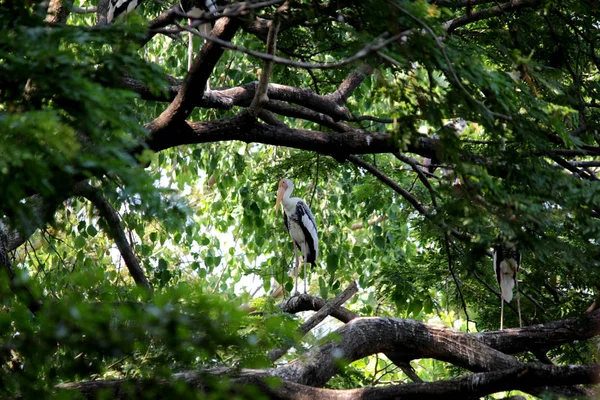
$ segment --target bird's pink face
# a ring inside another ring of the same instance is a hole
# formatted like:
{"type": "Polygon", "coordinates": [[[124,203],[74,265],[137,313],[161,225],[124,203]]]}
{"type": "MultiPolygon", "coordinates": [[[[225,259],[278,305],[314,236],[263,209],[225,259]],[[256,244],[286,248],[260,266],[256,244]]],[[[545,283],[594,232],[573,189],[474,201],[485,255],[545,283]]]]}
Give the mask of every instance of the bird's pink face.
{"type": "Polygon", "coordinates": [[[282,200],[283,196],[285,192],[288,188],[288,185],[285,179],[282,179],[279,183],[277,195],[276,205],[275,206],[276,214],[278,214],[279,206],[282,200]]]}

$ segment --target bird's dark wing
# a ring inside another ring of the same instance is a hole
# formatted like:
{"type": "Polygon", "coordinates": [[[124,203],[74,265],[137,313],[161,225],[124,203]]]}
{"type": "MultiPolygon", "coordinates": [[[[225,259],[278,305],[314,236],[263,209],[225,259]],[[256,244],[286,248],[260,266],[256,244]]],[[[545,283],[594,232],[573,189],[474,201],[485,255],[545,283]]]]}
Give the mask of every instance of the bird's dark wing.
{"type": "Polygon", "coordinates": [[[287,213],[284,210],[283,214],[283,218],[285,226],[287,231],[289,232],[289,225],[287,213]]]}
{"type": "Polygon", "coordinates": [[[309,208],[304,201],[298,201],[296,205],[295,219],[302,229],[307,247],[310,253],[306,255],[306,261],[314,265],[318,254],[318,234],[314,216],[309,208]]]}
{"type": "Polygon", "coordinates": [[[110,0],[108,13],[107,14],[107,21],[110,23],[114,21],[117,17],[127,12],[131,11],[137,7],[142,0],[110,0]]]}
{"type": "Polygon", "coordinates": [[[495,245],[494,248],[493,256],[493,260],[496,278],[498,283],[500,284],[501,282],[501,269],[500,265],[501,263],[504,259],[504,252],[502,246],[498,245],[495,245]]]}

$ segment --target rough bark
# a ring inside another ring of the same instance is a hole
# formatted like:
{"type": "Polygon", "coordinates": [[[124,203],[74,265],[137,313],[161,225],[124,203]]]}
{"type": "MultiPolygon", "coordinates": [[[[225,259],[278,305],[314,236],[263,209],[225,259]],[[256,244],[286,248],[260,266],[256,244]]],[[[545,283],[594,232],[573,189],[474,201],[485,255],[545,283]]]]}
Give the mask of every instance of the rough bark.
{"type": "MultiPolygon", "coordinates": [[[[519,367],[497,372],[480,373],[445,381],[342,390],[327,389],[309,386],[287,381],[273,383],[263,371],[245,370],[239,372],[228,370],[192,373],[181,373],[174,376],[175,380],[183,380],[191,387],[206,393],[211,391],[208,378],[218,374],[228,376],[232,395],[243,393],[241,387],[251,385],[258,389],[261,393],[271,399],[308,400],[306,399],[340,400],[363,399],[374,400],[395,398],[402,399],[429,399],[478,397],[506,390],[520,390],[528,392],[542,385],[552,385],[596,384],[599,380],[600,364],[556,367],[534,364],[527,364],[519,367]]],[[[154,393],[153,399],[170,399],[173,393],[169,391],[169,383],[162,381],[123,380],[91,381],[59,385],[59,389],[79,391],[85,398],[94,399],[101,393],[115,399],[124,399],[133,394],[148,396],[149,393],[154,393]]]]}
{"type": "MultiPolygon", "coordinates": [[[[355,318],[335,332],[338,339],[315,348],[306,356],[279,367],[262,370],[236,370],[220,368],[203,371],[191,371],[173,375],[173,379],[186,381],[191,387],[202,390],[210,390],[207,377],[225,377],[238,384],[254,384],[270,398],[285,399],[306,399],[310,398],[339,399],[361,398],[382,399],[397,396],[404,398],[432,398],[438,396],[481,396],[505,390],[521,390],[537,395],[550,391],[556,394],[585,396],[591,393],[574,385],[583,384],[597,384],[600,380],[600,364],[561,366],[523,363],[517,359],[491,346],[495,345],[507,352],[513,352],[508,347],[508,343],[512,343],[513,349],[521,349],[524,343],[530,343],[533,337],[544,331],[549,343],[556,345],[597,335],[600,309],[579,318],[571,318],[531,327],[478,334],[460,332],[446,327],[410,320],[387,318],[355,318]],[[329,379],[340,371],[340,363],[347,363],[380,352],[385,352],[407,360],[418,358],[432,358],[448,362],[475,372],[453,380],[349,390],[333,390],[321,388],[329,379]],[[283,381],[272,388],[266,383],[268,377],[278,377],[283,381]],[[574,329],[574,334],[570,338],[565,333],[574,329]]],[[[91,399],[101,390],[109,390],[115,398],[121,398],[128,385],[136,390],[143,390],[147,382],[131,380],[93,381],[62,385],[61,388],[79,390],[91,399]]],[[[322,306],[321,302],[300,296],[287,301],[282,307],[294,310],[308,308],[308,304],[322,306]]],[[[336,313],[344,319],[353,316],[337,306],[336,313]]],[[[164,386],[170,384],[165,381],[151,383],[164,386]]]]}

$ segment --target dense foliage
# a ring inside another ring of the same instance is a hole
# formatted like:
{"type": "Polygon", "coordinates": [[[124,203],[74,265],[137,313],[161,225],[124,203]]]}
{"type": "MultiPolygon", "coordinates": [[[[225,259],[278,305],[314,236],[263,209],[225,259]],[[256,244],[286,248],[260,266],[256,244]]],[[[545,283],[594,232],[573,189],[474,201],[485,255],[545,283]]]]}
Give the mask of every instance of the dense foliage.
{"type": "MultiPolygon", "coordinates": [[[[595,1],[400,1],[289,1],[263,2],[242,12],[233,5],[217,23],[216,34],[231,28],[235,47],[219,55],[211,48],[187,71],[187,37],[180,28],[185,21],[171,2],[145,1],[135,11],[111,25],[97,24],[106,14],[107,1],[52,1],[5,2],[0,8],[0,212],[0,386],[3,396],[71,398],[77,391],[58,390],[55,385],[79,381],[140,378],[148,380],[145,396],[164,395],[165,388],[151,386],[175,373],[223,367],[256,369],[283,365],[328,336],[338,326],[332,321],[302,340],[297,330],[303,319],[283,312],[270,294],[282,283],[290,294],[294,278],[287,274],[294,262],[291,240],[274,208],[278,180],[285,176],[295,181],[295,195],[304,198],[316,216],[321,244],[318,264],[309,277],[309,293],[328,300],[356,281],[360,292],[345,306],[361,317],[382,316],[440,323],[468,333],[499,329],[500,299],[491,259],[491,246],[505,240],[516,242],[524,255],[519,284],[523,324],[531,326],[581,314],[593,303],[600,288],[600,189],[597,173],[600,153],[599,6],[595,1]],[[267,33],[272,19],[280,23],[276,56],[292,62],[274,62],[268,101],[254,115],[251,103],[265,69],[267,33]],[[298,346],[273,365],[269,351],[293,343],[298,346]],[[211,92],[201,94],[198,76],[210,76],[211,92]],[[460,135],[449,123],[468,122],[460,135]],[[431,174],[423,165],[427,158],[437,167],[431,174]],[[177,93],[188,93],[179,110],[177,93]],[[60,7],[62,17],[52,14],[52,7],[60,7]],[[136,262],[143,274],[133,277],[136,262]]],[[[363,356],[326,383],[336,389],[389,385],[410,378],[383,354],[363,356]]],[[[552,360],[556,365],[597,363],[596,338],[516,356],[522,361],[552,360]]],[[[462,376],[466,370],[434,359],[421,359],[412,366],[425,382],[462,376]]],[[[231,395],[223,379],[205,380],[215,398],[231,395]]],[[[504,327],[519,327],[515,301],[505,306],[504,327]]],[[[198,392],[175,379],[171,390],[194,397],[198,392]]],[[[237,392],[241,397],[256,398],[252,387],[237,392]]],[[[132,379],[128,394],[140,392],[132,379]]]]}

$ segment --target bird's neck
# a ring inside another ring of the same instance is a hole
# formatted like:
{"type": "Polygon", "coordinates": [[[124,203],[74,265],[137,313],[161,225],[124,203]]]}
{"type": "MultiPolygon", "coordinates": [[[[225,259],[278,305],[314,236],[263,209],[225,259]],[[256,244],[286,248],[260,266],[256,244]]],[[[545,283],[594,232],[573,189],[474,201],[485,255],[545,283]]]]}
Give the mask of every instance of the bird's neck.
{"type": "Polygon", "coordinates": [[[296,205],[300,199],[295,197],[289,197],[289,195],[286,191],[286,195],[282,200],[282,204],[287,215],[294,213],[296,205]]]}

